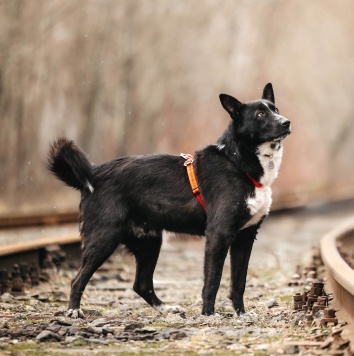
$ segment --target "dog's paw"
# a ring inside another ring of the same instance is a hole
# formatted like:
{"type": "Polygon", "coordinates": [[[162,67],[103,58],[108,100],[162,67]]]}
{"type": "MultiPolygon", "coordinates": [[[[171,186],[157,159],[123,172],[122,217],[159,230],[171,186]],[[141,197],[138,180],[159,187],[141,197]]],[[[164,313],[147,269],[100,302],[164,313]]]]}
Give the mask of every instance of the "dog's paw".
{"type": "Polygon", "coordinates": [[[83,320],[85,317],[85,315],[81,309],[68,309],[66,313],[66,316],[74,319],[82,318],[83,320]]]}
{"type": "Polygon", "coordinates": [[[162,304],[160,305],[155,307],[155,309],[165,316],[169,314],[178,314],[182,317],[185,317],[186,313],[184,309],[179,306],[171,306],[166,304],[162,304]]]}
{"type": "Polygon", "coordinates": [[[259,316],[258,314],[251,310],[252,311],[247,312],[239,313],[234,314],[241,320],[248,321],[253,321],[258,320],[259,316]]]}
{"type": "Polygon", "coordinates": [[[166,314],[180,314],[181,316],[185,316],[186,312],[185,311],[182,307],[178,306],[168,306],[166,312],[166,314]]]}

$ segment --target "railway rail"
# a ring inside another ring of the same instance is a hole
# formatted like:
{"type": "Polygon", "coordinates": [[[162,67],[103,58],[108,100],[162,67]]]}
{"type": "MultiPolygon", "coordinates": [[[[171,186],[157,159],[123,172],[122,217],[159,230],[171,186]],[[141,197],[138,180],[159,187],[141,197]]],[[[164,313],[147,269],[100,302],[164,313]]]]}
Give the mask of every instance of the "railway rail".
{"type": "Polygon", "coordinates": [[[78,221],[78,212],[64,212],[55,214],[51,213],[45,214],[26,215],[12,216],[0,217],[0,229],[4,229],[24,227],[43,226],[73,223],[78,221]]]}
{"type": "Polygon", "coordinates": [[[66,212],[68,213],[45,214],[5,217],[0,218],[0,230],[2,236],[9,236],[0,246],[0,293],[10,293],[19,294],[23,293],[25,288],[37,285],[40,279],[40,271],[49,265],[59,268],[61,263],[65,260],[73,262],[79,260],[80,252],[80,238],[78,233],[63,234],[48,232],[49,228],[57,230],[59,226],[78,222],[78,212],[66,212]],[[25,233],[32,229],[33,240],[24,241],[20,233],[16,236],[19,231],[25,233]],[[40,230],[45,227],[44,231],[40,230]]]}
{"type": "Polygon", "coordinates": [[[354,271],[345,260],[340,252],[340,249],[348,251],[350,255],[353,254],[354,238],[354,219],[349,219],[349,220],[327,233],[321,241],[321,253],[322,259],[326,267],[329,283],[334,292],[336,307],[338,306],[340,314],[343,315],[352,328],[354,328],[354,271]]]}

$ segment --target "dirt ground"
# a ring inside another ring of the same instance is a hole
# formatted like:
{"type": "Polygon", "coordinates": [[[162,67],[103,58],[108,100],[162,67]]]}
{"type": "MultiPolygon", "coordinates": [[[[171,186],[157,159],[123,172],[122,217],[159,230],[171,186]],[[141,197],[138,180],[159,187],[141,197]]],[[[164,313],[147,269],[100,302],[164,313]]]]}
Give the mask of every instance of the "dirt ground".
{"type": "Polygon", "coordinates": [[[348,354],[348,351],[335,351],[332,347],[332,328],[321,328],[316,322],[311,326],[306,325],[304,313],[293,311],[293,294],[304,291],[304,286],[289,287],[288,282],[299,264],[303,267],[311,262],[312,249],[327,231],[354,214],[353,201],[328,207],[321,206],[284,213],[272,214],[262,226],[252,254],[246,287],[245,302],[248,313],[242,317],[235,317],[231,303],[227,298],[229,282],[229,260],[226,261],[222,282],[216,301],[216,315],[209,317],[201,316],[201,292],[203,280],[202,268],[204,239],[182,240],[170,236],[164,243],[155,274],[155,285],[158,296],[168,304],[179,305],[185,309],[187,315],[172,314],[162,317],[132,291],[135,266],[132,257],[117,252],[93,277],[83,296],[82,305],[88,319],[82,320],[72,320],[64,316],[69,292],[70,280],[74,275],[74,271],[62,270],[58,273],[49,270],[51,277],[49,283],[45,283],[37,290],[29,290],[25,296],[15,297],[7,294],[0,297],[0,355],[62,355],[66,354],[123,355],[183,354],[188,355],[267,355],[302,354],[307,355],[348,354]]]}

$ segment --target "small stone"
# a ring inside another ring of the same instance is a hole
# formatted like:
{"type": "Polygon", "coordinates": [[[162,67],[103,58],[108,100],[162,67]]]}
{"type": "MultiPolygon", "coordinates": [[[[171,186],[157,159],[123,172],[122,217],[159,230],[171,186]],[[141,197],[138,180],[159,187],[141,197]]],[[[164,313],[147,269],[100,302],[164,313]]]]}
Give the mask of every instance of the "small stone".
{"type": "Polygon", "coordinates": [[[5,293],[1,295],[1,298],[4,303],[9,303],[13,301],[14,299],[14,297],[9,293],[5,293]]]}
{"type": "Polygon", "coordinates": [[[39,295],[37,299],[41,302],[47,302],[49,301],[49,297],[44,295],[39,295]]]}
{"type": "Polygon", "coordinates": [[[0,303],[0,309],[7,310],[9,310],[16,309],[16,305],[15,304],[5,303],[0,303]]]}
{"type": "Polygon", "coordinates": [[[106,336],[110,333],[113,334],[114,332],[114,330],[108,327],[102,327],[102,333],[105,337],[106,336]]]}
{"type": "Polygon", "coordinates": [[[66,327],[63,327],[57,332],[59,336],[65,336],[67,333],[67,329],[64,328],[66,327]]]}
{"type": "Polygon", "coordinates": [[[290,344],[286,344],[288,345],[284,345],[284,347],[282,349],[284,353],[284,354],[289,355],[297,354],[299,353],[299,349],[298,345],[290,344]]]}
{"type": "Polygon", "coordinates": [[[90,338],[86,341],[93,343],[103,345],[107,345],[107,342],[104,340],[102,340],[94,338],[90,338]]]}
{"type": "Polygon", "coordinates": [[[156,329],[151,327],[143,327],[145,328],[137,329],[135,331],[136,333],[143,334],[149,334],[156,333],[156,329]]]}
{"type": "Polygon", "coordinates": [[[102,318],[94,320],[90,324],[90,326],[95,327],[101,327],[109,325],[110,322],[103,318],[102,318]]]}
{"type": "Polygon", "coordinates": [[[6,320],[0,320],[0,329],[8,329],[9,327],[8,321],[6,320]]]}
{"type": "Polygon", "coordinates": [[[269,348],[269,344],[260,344],[255,346],[254,345],[255,350],[260,351],[265,351],[269,348]]]}
{"type": "Polygon", "coordinates": [[[61,316],[65,315],[66,310],[61,310],[54,312],[54,314],[52,315],[57,316],[61,316]]]}
{"type": "Polygon", "coordinates": [[[119,341],[124,342],[128,341],[129,339],[128,334],[127,336],[124,332],[124,334],[119,334],[115,335],[115,339],[119,341]]]}
{"type": "Polygon", "coordinates": [[[134,331],[132,330],[143,328],[144,326],[144,324],[140,323],[135,323],[127,325],[124,329],[125,332],[134,331]]]}
{"type": "Polygon", "coordinates": [[[22,296],[18,296],[14,297],[15,300],[20,301],[29,301],[31,298],[29,296],[21,295],[22,296]]]}
{"type": "Polygon", "coordinates": [[[39,335],[37,335],[36,339],[42,342],[50,340],[53,341],[61,341],[61,340],[60,336],[55,333],[52,332],[47,330],[43,330],[39,335]]]}
{"type": "Polygon", "coordinates": [[[179,332],[172,333],[169,339],[172,340],[180,340],[187,337],[187,334],[186,333],[182,331],[177,331],[179,332]]]}
{"type": "MultiPolygon", "coordinates": [[[[103,311],[104,316],[108,318],[116,318],[118,314],[119,315],[122,315],[118,313],[117,310],[109,310],[107,311],[103,311]]],[[[119,312],[123,311],[124,309],[125,308],[118,308],[120,309],[119,312]]],[[[127,308],[125,310],[128,310],[128,305],[127,308]]]]}
{"type": "Polygon", "coordinates": [[[102,334],[102,327],[93,327],[91,326],[87,328],[87,331],[91,333],[98,334],[98,335],[102,334]]]}
{"type": "Polygon", "coordinates": [[[248,349],[245,345],[241,345],[237,343],[234,343],[227,347],[227,349],[233,351],[237,351],[240,355],[245,354],[247,353],[248,349]]]}
{"type": "Polygon", "coordinates": [[[54,301],[59,302],[65,302],[67,301],[67,297],[65,293],[61,291],[53,291],[52,293],[54,301]]]}
{"type": "Polygon", "coordinates": [[[46,330],[56,333],[58,333],[60,331],[61,327],[60,325],[50,325],[46,327],[46,330]]]}
{"type": "Polygon", "coordinates": [[[76,335],[81,329],[79,327],[75,326],[71,326],[67,331],[67,335],[69,336],[76,335]]]}
{"type": "Polygon", "coordinates": [[[277,306],[278,306],[278,304],[276,300],[277,299],[272,298],[270,299],[269,300],[265,302],[265,304],[269,309],[274,307],[277,306]]]}
{"type": "Polygon", "coordinates": [[[32,299],[29,301],[29,305],[33,306],[37,306],[41,304],[42,303],[38,300],[36,299],[32,299]]]}
{"type": "Polygon", "coordinates": [[[107,344],[114,343],[118,342],[117,341],[117,339],[113,337],[108,337],[104,340],[106,340],[107,344]]]}
{"type": "Polygon", "coordinates": [[[112,325],[119,326],[123,324],[123,322],[121,318],[117,319],[114,319],[109,321],[109,324],[105,324],[106,326],[108,325],[112,325]]]}
{"type": "Polygon", "coordinates": [[[73,320],[69,318],[55,318],[51,320],[51,325],[55,325],[68,326],[72,326],[73,324],[73,320]]]}
{"type": "Polygon", "coordinates": [[[83,340],[83,338],[79,336],[68,336],[65,338],[65,342],[68,343],[72,343],[78,340],[83,340]]]}
{"type": "Polygon", "coordinates": [[[20,313],[16,313],[13,318],[14,321],[26,320],[27,318],[26,316],[20,313]]]}

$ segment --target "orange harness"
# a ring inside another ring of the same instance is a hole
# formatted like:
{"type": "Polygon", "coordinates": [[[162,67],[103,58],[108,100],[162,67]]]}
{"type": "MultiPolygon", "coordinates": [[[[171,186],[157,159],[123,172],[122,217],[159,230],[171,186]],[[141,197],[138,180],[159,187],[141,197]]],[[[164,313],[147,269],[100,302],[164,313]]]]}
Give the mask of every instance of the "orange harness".
{"type": "Polygon", "coordinates": [[[186,160],[184,164],[184,166],[186,166],[189,180],[192,190],[193,194],[195,195],[203,209],[206,210],[206,208],[200,192],[193,165],[194,157],[190,154],[185,154],[181,153],[180,157],[182,157],[186,160]]]}
{"type": "MultiPolygon", "coordinates": [[[[186,154],[182,153],[179,155],[185,159],[184,167],[185,165],[186,167],[189,180],[192,190],[193,194],[194,194],[205,211],[206,211],[206,208],[200,192],[193,165],[194,160],[194,156],[190,155],[192,154],[186,154]]],[[[263,187],[263,184],[255,180],[251,175],[247,173],[247,177],[251,180],[255,187],[259,188],[263,187]]]]}

